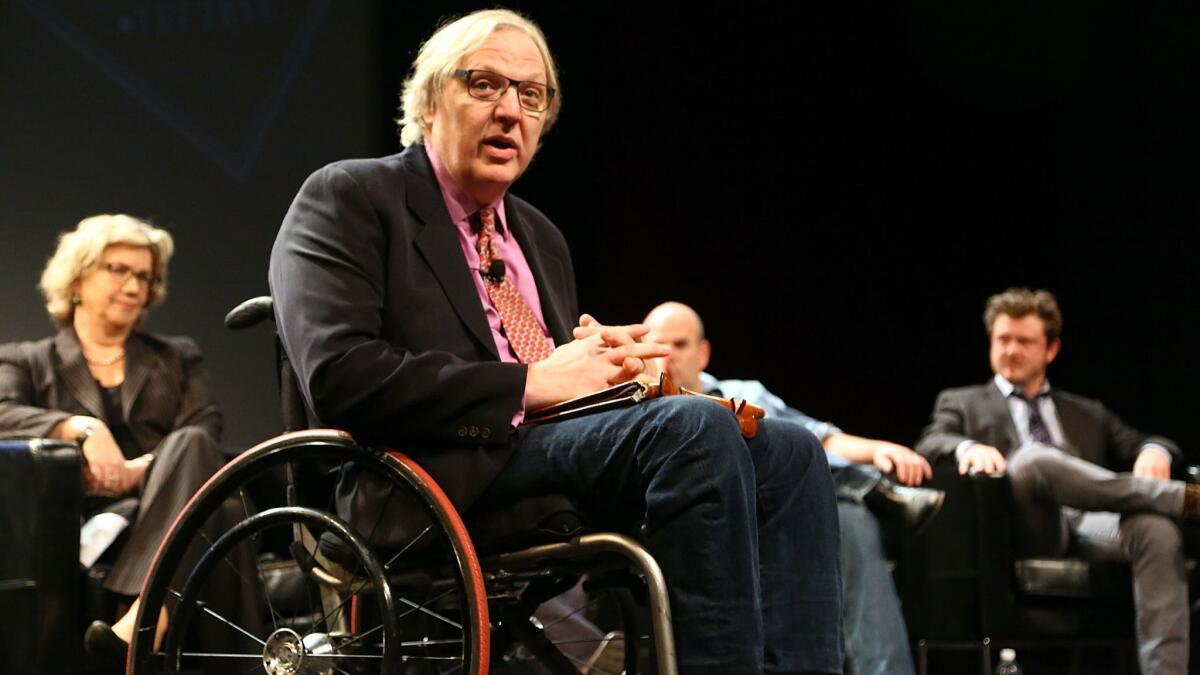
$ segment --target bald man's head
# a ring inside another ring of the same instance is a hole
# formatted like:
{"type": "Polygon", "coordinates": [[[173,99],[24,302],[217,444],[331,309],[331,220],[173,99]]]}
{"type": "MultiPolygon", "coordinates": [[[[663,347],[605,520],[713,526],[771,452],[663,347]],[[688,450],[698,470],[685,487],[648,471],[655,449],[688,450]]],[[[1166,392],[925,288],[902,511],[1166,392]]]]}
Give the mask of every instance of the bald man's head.
{"type": "Polygon", "coordinates": [[[675,383],[686,388],[701,391],[700,373],[707,368],[712,347],[704,337],[703,325],[699,316],[690,306],[677,302],[666,302],[656,307],[648,314],[643,322],[650,330],[646,340],[670,345],[672,350],[670,356],[665,359],[664,367],[675,383]]]}

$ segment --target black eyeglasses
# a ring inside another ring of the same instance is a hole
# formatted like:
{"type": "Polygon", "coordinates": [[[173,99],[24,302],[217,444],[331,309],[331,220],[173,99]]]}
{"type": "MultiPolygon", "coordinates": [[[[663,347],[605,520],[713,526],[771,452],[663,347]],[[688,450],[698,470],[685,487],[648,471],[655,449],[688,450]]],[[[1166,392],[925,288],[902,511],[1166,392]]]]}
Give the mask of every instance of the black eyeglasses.
{"type": "Polygon", "coordinates": [[[515,87],[521,107],[532,112],[542,112],[547,111],[556,92],[546,84],[530,81],[516,81],[492,71],[469,69],[459,69],[454,71],[453,75],[465,79],[469,95],[476,99],[486,101],[498,101],[510,87],[515,87]]]}
{"type": "Polygon", "coordinates": [[[139,285],[149,288],[157,279],[151,271],[135,271],[130,267],[121,263],[101,263],[101,267],[114,277],[121,285],[126,283],[131,276],[136,279],[139,285]]]}

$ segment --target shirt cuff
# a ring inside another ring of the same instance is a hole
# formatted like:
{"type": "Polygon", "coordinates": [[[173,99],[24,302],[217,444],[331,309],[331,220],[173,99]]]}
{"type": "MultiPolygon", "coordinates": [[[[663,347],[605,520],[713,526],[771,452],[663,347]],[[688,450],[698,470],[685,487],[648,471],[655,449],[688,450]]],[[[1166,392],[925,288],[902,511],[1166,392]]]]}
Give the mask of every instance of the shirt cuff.
{"type": "Polygon", "coordinates": [[[1147,443],[1140,448],[1139,453],[1148,450],[1154,451],[1165,456],[1169,463],[1172,462],[1173,458],[1170,452],[1162,445],[1155,443],[1147,443]]]}
{"type": "Polygon", "coordinates": [[[956,461],[961,459],[964,452],[971,446],[977,444],[977,442],[973,440],[969,439],[959,443],[955,448],[954,454],[956,461]]]}
{"type": "Polygon", "coordinates": [[[809,430],[817,439],[823,443],[828,437],[844,433],[841,429],[830,423],[824,422],[815,422],[808,426],[809,430]]]}

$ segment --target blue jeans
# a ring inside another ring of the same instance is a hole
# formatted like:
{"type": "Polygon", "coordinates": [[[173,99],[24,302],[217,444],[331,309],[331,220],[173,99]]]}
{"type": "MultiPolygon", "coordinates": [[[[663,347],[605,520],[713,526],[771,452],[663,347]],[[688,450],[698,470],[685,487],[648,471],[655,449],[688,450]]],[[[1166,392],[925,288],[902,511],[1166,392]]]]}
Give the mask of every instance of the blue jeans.
{"type": "Polygon", "coordinates": [[[500,506],[521,497],[555,493],[567,495],[601,526],[627,529],[644,522],[647,547],[662,568],[669,585],[680,673],[841,673],[843,660],[837,518],[831,475],[819,442],[801,426],[782,420],[762,420],[756,438],[743,440],[732,414],[709,401],[681,396],[657,399],[627,408],[534,427],[523,436],[513,457],[474,508],[500,506]]]}
{"type": "Polygon", "coordinates": [[[838,507],[841,538],[841,566],[845,583],[843,593],[846,649],[850,671],[855,675],[913,675],[914,669],[907,633],[894,583],[884,553],[879,526],[875,516],[861,503],[839,500],[838,507]]]}

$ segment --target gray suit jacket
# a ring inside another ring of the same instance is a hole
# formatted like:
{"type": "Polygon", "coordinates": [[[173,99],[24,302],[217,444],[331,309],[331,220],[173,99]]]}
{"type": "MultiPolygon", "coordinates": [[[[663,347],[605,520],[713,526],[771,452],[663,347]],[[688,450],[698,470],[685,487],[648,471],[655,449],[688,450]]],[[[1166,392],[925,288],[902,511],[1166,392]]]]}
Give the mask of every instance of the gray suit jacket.
{"type": "MultiPolygon", "coordinates": [[[[171,431],[194,425],[210,436],[214,444],[219,443],[222,427],[221,417],[210,389],[200,350],[192,339],[135,331],[126,342],[126,375],[122,390],[122,412],[125,422],[141,449],[152,452],[171,431]]],[[[0,438],[44,437],[61,421],[73,415],[88,415],[107,422],[99,387],[89,371],[74,329],[64,327],[57,335],[34,342],[0,344],[0,438]]]]}
{"type": "MultiPolygon", "coordinates": [[[[930,423],[921,434],[915,449],[931,461],[953,461],[955,448],[967,439],[995,447],[1007,456],[1021,445],[1018,433],[1012,421],[1007,402],[993,381],[986,384],[945,390],[938,395],[930,423]]],[[[1129,471],[1142,447],[1148,443],[1157,443],[1170,451],[1178,467],[1181,454],[1176,444],[1168,438],[1149,435],[1125,424],[1100,401],[1079,396],[1054,388],[1051,393],[1066,440],[1064,451],[1115,471],[1129,471]]]]}

